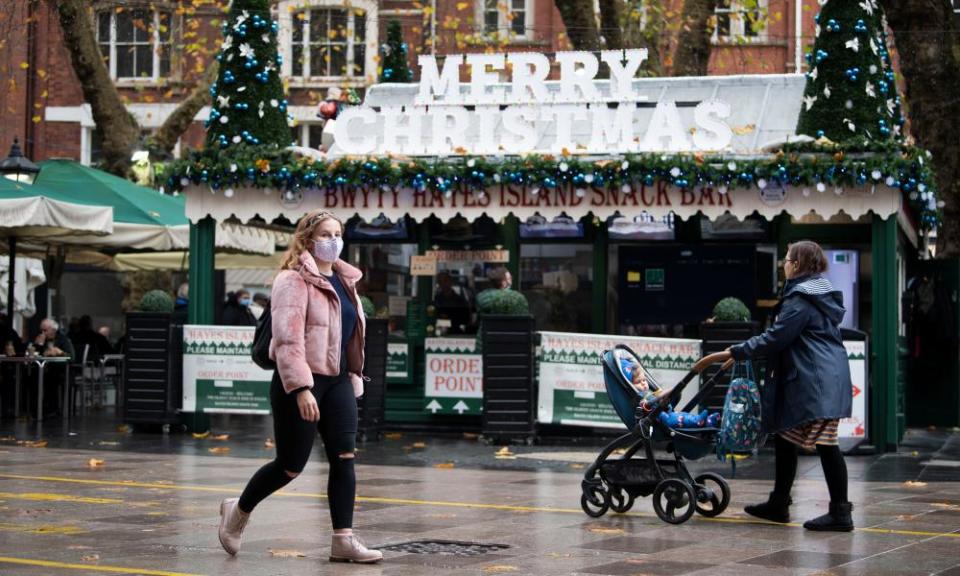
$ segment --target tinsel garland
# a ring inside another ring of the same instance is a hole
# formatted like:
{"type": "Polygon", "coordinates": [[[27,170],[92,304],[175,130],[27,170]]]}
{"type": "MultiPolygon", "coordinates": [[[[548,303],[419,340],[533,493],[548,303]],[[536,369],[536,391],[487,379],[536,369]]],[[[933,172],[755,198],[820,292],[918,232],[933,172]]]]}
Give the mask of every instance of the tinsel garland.
{"type": "Polygon", "coordinates": [[[922,230],[938,225],[942,203],[938,202],[929,153],[917,148],[889,143],[865,143],[863,148],[817,143],[786,145],[783,151],[764,157],[741,158],[692,154],[630,154],[591,159],[581,157],[538,155],[495,157],[402,158],[385,156],[365,158],[346,157],[319,161],[281,148],[241,144],[230,148],[229,155],[217,150],[202,150],[170,166],[166,192],[178,192],[192,185],[204,185],[231,198],[235,186],[287,190],[357,186],[423,190],[448,193],[464,188],[482,195],[488,187],[506,184],[528,187],[535,195],[539,189],[571,185],[585,193],[587,188],[663,183],[681,187],[713,186],[723,194],[732,189],[763,189],[770,186],[815,187],[818,191],[879,183],[900,189],[916,212],[922,230]]]}

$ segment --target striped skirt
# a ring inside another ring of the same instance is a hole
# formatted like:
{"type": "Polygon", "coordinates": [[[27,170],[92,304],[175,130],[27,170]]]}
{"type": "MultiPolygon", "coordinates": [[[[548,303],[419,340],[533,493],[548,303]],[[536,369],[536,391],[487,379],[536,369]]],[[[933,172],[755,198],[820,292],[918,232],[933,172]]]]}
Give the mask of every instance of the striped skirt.
{"type": "Polygon", "coordinates": [[[780,433],[781,437],[803,449],[808,450],[814,450],[816,445],[838,445],[838,419],[818,419],[798,426],[780,433]]]}

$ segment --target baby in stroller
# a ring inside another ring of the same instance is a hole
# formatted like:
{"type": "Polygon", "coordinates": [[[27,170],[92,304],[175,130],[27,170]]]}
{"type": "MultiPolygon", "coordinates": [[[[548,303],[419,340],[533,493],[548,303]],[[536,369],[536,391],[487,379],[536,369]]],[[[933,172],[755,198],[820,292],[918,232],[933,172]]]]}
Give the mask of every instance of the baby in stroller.
{"type": "MultiPolygon", "coordinates": [[[[606,445],[591,466],[586,470],[582,482],[581,508],[590,516],[599,518],[609,510],[619,513],[627,512],[633,505],[635,498],[652,496],[654,510],[663,521],[676,524],[683,523],[696,513],[706,516],[717,516],[725,510],[730,500],[730,489],[723,477],[708,471],[693,477],[686,467],[684,459],[696,460],[715,450],[718,416],[710,417],[704,410],[698,414],[673,409],[672,404],[679,401],[684,388],[709,365],[718,361],[717,354],[702,358],[681,381],[669,389],[658,384],[655,377],[643,366],[640,357],[623,344],[602,353],[602,367],[607,395],[615,412],[629,431],[606,445]]],[[[701,389],[683,408],[691,411],[715,385],[718,377],[728,366],[724,365],[720,372],[701,384],[701,389]]]]}
{"type": "MultiPolygon", "coordinates": [[[[619,358],[621,370],[641,395],[640,406],[646,412],[652,412],[666,392],[648,380],[646,372],[642,367],[629,356],[624,355],[619,358]]],[[[716,428],[720,422],[720,413],[711,414],[705,409],[698,413],[675,411],[672,406],[668,406],[658,417],[662,423],[672,428],[716,428]]]]}

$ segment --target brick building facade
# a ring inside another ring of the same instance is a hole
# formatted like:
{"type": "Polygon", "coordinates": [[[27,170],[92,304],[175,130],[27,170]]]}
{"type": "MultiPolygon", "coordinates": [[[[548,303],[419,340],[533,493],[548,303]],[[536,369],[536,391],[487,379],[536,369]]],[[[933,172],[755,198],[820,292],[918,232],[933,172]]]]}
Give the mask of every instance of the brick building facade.
{"type": "MultiPolygon", "coordinates": [[[[297,120],[292,136],[305,145],[318,146],[322,129],[315,108],[331,86],[363,88],[377,81],[379,53],[390,19],[401,20],[413,70],[418,54],[529,50],[550,53],[569,48],[562,19],[551,0],[275,0],[274,17],[281,23],[281,44],[291,112],[297,120]]],[[[157,128],[193,88],[219,46],[225,0],[92,0],[95,29],[113,79],[146,133],[157,128]]],[[[97,161],[99,134],[72,69],[57,16],[50,3],[33,0],[8,0],[2,9],[6,16],[0,23],[6,42],[0,45],[0,109],[0,143],[5,149],[18,136],[27,155],[36,160],[62,156],[88,163],[97,161]]],[[[737,2],[720,2],[709,69],[711,74],[788,73],[796,71],[797,51],[812,42],[817,0],[759,0],[760,13],[749,13],[737,8],[737,2]]],[[[202,112],[182,139],[177,151],[203,144],[202,112]]],[[[680,0],[666,0],[668,29],[679,17],[680,0]]],[[[640,7],[627,15],[641,24],[648,16],[640,7]]]]}

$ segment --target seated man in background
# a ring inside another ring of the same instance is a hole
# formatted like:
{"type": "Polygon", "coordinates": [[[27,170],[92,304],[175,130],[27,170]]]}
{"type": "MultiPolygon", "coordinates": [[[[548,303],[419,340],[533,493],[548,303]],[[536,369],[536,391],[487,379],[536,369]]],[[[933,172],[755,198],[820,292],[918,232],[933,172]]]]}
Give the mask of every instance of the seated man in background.
{"type": "Polygon", "coordinates": [[[76,331],[71,337],[71,341],[73,345],[76,355],[74,358],[77,362],[84,360],[84,349],[89,346],[86,359],[90,361],[98,361],[102,356],[113,353],[113,349],[108,339],[102,334],[94,330],[92,318],[88,315],[84,315],[79,320],[76,331]]]}
{"type": "MultiPolygon", "coordinates": [[[[51,318],[45,318],[40,325],[40,333],[36,336],[31,345],[37,354],[50,357],[64,357],[75,360],[76,356],[73,345],[68,337],[60,332],[58,323],[51,318]]],[[[59,401],[58,388],[64,384],[64,376],[67,366],[55,365],[46,366],[44,378],[44,415],[51,415],[59,401]]],[[[35,398],[36,386],[30,386],[31,397],[35,398]]],[[[35,401],[31,400],[29,406],[35,405],[35,401]]]]}

